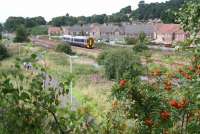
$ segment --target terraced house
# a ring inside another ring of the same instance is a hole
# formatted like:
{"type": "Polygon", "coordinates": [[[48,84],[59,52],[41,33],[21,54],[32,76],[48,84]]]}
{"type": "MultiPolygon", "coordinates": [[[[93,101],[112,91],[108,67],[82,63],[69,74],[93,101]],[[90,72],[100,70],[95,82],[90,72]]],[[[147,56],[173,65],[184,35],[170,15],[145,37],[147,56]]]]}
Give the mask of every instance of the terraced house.
{"type": "Polygon", "coordinates": [[[52,33],[60,33],[66,35],[85,35],[94,37],[97,40],[102,40],[115,41],[124,40],[124,38],[129,37],[137,38],[139,34],[143,32],[149,39],[155,43],[159,44],[170,45],[176,42],[185,40],[188,36],[188,34],[184,32],[179,24],[164,24],[160,23],[154,24],[145,24],[143,23],[127,24],[116,25],[111,23],[109,24],[96,24],[78,25],[62,27],[62,32],[60,32],[59,28],[52,27],[52,28],[48,30],[52,33]]]}
{"type": "Polygon", "coordinates": [[[187,39],[188,35],[186,32],[184,32],[179,24],[157,24],[155,25],[154,38],[155,39],[154,42],[157,43],[161,43],[167,45],[173,45],[171,44],[181,41],[185,41],[183,40],[187,39]]]}

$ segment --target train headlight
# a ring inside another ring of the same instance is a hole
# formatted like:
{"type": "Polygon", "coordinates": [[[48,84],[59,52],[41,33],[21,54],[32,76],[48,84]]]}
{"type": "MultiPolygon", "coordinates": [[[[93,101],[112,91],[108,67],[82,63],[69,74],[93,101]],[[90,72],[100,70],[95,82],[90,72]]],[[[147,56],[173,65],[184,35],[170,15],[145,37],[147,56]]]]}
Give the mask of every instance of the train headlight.
{"type": "Polygon", "coordinates": [[[90,39],[89,37],[87,41],[87,45],[89,48],[93,48],[94,43],[94,39],[90,37],[90,39]]]}

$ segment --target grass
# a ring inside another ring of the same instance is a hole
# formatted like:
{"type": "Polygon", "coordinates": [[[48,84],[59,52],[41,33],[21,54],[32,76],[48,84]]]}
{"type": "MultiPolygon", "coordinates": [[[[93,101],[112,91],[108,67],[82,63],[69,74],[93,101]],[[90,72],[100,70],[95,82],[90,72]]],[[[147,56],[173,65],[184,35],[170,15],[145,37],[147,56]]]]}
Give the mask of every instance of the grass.
{"type": "MultiPolygon", "coordinates": [[[[104,70],[101,68],[96,68],[92,65],[96,63],[97,54],[91,54],[91,52],[85,52],[81,49],[77,49],[76,52],[78,55],[78,59],[73,59],[73,69],[74,83],[73,94],[83,105],[87,105],[91,110],[94,116],[100,118],[102,114],[110,108],[110,104],[109,97],[113,83],[113,82],[106,79],[104,74],[104,70]]],[[[21,46],[14,44],[9,46],[9,50],[12,56],[0,62],[1,63],[0,67],[0,71],[15,71],[10,68],[14,63],[16,58],[20,56],[20,58],[25,60],[28,57],[33,53],[41,53],[46,51],[42,60],[37,63],[47,66],[48,73],[61,82],[62,82],[69,78],[70,72],[69,58],[63,53],[58,53],[53,50],[46,50],[43,48],[35,47],[30,44],[21,46]]],[[[166,64],[170,64],[174,62],[188,62],[188,58],[187,58],[186,54],[182,54],[172,53],[165,54],[161,51],[152,51],[152,59],[158,59],[162,62],[166,64]]],[[[155,63],[150,63],[148,66],[150,70],[156,68],[161,66],[155,63]]],[[[169,66],[164,66],[165,70],[170,71],[174,69],[169,66]]]]}

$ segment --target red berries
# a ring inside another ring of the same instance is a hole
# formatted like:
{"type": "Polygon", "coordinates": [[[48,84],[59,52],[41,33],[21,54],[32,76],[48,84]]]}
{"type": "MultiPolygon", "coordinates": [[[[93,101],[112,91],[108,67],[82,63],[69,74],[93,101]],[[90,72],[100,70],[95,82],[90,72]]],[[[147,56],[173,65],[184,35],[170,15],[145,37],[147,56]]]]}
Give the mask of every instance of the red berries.
{"type": "Polygon", "coordinates": [[[125,87],[125,86],[127,82],[126,80],[120,80],[119,83],[120,87],[123,87],[121,88],[125,87]]]}
{"type": "Polygon", "coordinates": [[[182,76],[189,80],[193,79],[192,78],[192,76],[191,76],[187,73],[180,69],[179,72],[182,76]]]}
{"type": "Polygon", "coordinates": [[[145,118],[145,125],[149,126],[150,127],[154,126],[153,125],[153,120],[151,118],[147,118],[146,120],[145,118]]]}
{"type": "Polygon", "coordinates": [[[182,102],[178,102],[175,100],[171,100],[170,103],[171,106],[177,109],[180,109],[185,108],[188,103],[188,101],[184,100],[180,101],[182,102]]]}
{"type": "Polygon", "coordinates": [[[160,112],[160,115],[161,119],[166,120],[168,120],[170,117],[170,112],[165,111],[161,111],[163,112],[160,112]]]}

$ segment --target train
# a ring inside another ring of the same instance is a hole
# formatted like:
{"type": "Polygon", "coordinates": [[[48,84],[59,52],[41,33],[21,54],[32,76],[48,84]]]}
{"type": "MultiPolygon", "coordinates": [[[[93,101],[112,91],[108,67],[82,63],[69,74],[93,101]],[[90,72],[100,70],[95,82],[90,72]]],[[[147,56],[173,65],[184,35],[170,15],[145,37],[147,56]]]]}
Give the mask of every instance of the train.
{"type": "Polygon", "coordinates": [[[86,36],[76,36],[68,35],[64,35],[63,38],[64,42],[70,43],[72,45],[86,48],[91,49],[95,48],[94,47],[94,38],[86,36]]]}

